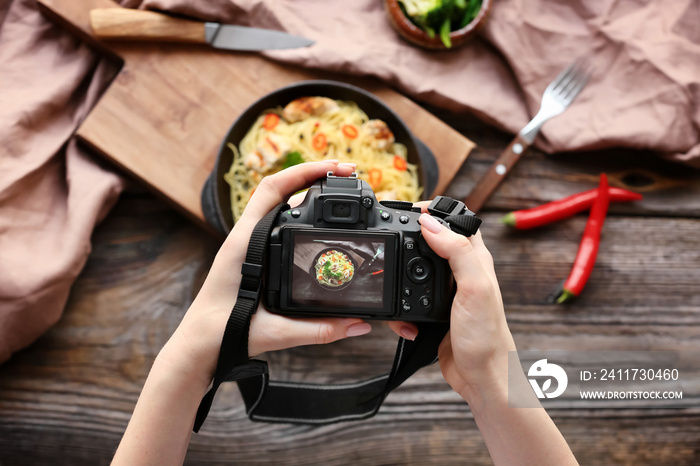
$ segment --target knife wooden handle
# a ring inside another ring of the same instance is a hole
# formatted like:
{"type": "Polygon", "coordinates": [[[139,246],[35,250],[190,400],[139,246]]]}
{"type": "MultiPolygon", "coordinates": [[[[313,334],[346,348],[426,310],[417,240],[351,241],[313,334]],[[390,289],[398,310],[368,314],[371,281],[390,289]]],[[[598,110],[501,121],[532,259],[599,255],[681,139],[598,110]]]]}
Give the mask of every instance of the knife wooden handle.
{"type": "Polygon", "coordinates": [[[518,135],[516,137],[481,178],[464,201],[465,205],[473,212],[479,211],[483,205],[493,192],[507,175],[515,164],[531,144],[518,135]]]}
{"type": "Polygon", "coordinates": [[[104,9],[94,9],[90,11],[90,23],[95,36],[104,39],[117,39],[147,41],[154,41],[200,43],[206,43],[205,30],[205,23],[176,18],[155,12],[125,8],[106,8],[104,9]]]}

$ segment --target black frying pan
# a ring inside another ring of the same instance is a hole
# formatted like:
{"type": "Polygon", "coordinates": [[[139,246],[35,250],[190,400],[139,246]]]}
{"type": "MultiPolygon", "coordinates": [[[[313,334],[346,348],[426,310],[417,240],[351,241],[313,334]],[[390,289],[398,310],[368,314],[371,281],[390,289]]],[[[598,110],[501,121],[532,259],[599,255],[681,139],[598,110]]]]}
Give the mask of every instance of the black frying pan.
{"type": "Polygon", "coordinates": [[[220,147],[215,165],[202,190],[201,199],[202,207],[206,221],[223,234],[227,234],[233,227],[234,222],[231,210],[229,187],[223,176],[229,169],[233,161],[233,152],[226,145],[231,143],[237,146],[261,113],[270,108],[282,107],[296,98],[308,96],[323,96],[338,100],[353,101],[372,119],[381,119],[387,124],[394,134],[396,141],[405,145],[408,150],[407,158],[409,162],[418,165],[420,182],[424,188],[423,199],[429,199],[437,184],[438,176],[438,167],[434,156],[426,145],[414,137],[398,115],[372,94],[358,87],[339,82],[326,80],[300,81],[299,82],[279,89],[262,97],[245,110],[234,122],[220,147]]]}

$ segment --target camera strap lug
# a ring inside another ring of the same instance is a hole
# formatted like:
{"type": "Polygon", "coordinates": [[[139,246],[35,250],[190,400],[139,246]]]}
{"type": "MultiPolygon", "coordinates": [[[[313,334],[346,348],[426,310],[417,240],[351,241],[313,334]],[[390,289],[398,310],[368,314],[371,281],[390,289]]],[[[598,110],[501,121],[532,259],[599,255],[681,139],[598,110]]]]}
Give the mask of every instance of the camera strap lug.
{"type": "Polygon", "coordinates": [[[253,277],[259,279],[262,275],[263,268],[262,264],[252,264],[247,262],[243,262],[241,272],[243,276],[248,276],[253,277]]]}
{"type": "Polygon", "coordinates": [[[428,212],[432,215],[442,219],[447,223],[453,231],[468,237],[474,235],[477,231],[482,222],[482,220],[466,207],[463,202],[444,196],[437,196],[431,203],[428,208],[428,212]]]}
{"type": "Polygon", "coordinates": [[[477,231],[482,222],[480,218],[472,214],[473,215],[453,215],[449,216],[444,219],[450,226],[451,229],[455,232],[463,235],[467,237],[474,235],[477,231]]]}

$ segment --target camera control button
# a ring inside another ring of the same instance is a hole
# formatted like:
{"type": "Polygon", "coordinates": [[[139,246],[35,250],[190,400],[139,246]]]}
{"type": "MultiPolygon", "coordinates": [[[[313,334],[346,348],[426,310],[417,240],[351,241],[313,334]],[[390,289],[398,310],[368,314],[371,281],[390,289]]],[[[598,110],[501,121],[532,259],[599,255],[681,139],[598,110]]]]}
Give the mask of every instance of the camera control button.
{"type": "Polygon", "coordinates": [[[405,224],[407,224],[409,221],[409,217],[406,215],[401,215],[399,218],[400,223],[405,224]]]}
{"type": "Polygon", "coordinates": [[[412,309],[411,304],[407,302],[404,301],[402,304],[402,308],[404,312],[410,312],[412,309]]]}
{"type": "Polygon", "coordinates": [[[291,216],[294,218],[299,218],[301,216],[301,212],[299,210],[295,209],[291,211],[291,216]]]}
{"type": "Polygon", "coordinates": [[[362,200],[362,206],[366,208],[371,208],[373,205],[373,199],[370,197],[363,197],[362,200]]]}
{"type": "Polygon", "coordinates": [[[430,298],[430,297],[423,295],[419,300],[421,307],[426,308],[426,309],[431,307],[432,302],[430,298]]]}
{"type": "Polygon", "coordinates": [[[415,242],[411,240],[407,240],[404,244],[405,249],[411,251],[409,250],[414,250],[416,246],[415,242]]]}
{"type": "Polygon", "coordinates": [[[391,219],[391,215],[390,213],[386,211],[382,211],[380,215],[380,218],[385,221],[389,221],[391,219]]]}
{"type": "Polygon", "coordinates": [[[403,295],[407,297],[410,297],[412,294],[412,289],[407,287],[406,286],[403,290],[403,295]]]}
{"type": "Polygon", "coordinates": [[[410,260],[408,264],[407,272],[409,277],[413,282],[418,283],[423,283],[429,279],[431,274],[431,269],[428,263],[422,258],[417,257],[410,260]]]}

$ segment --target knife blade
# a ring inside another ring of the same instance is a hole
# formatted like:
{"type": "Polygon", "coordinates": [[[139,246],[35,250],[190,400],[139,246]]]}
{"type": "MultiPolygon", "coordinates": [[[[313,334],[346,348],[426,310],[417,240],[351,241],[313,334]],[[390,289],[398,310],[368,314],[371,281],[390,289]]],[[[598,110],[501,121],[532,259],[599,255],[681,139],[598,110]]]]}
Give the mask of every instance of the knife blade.
{"type": "Polygon", "coordinates": [[[207,44],[215,48],[239,51],[253,51],[307,47],[315,41],[279,31],[209,22],[201,22],[178,18],[155,12],[125,8],[106,8],[90,10],[90,22],[94,35],[99,38],[109,40],[153,41],[207,44]]]}

